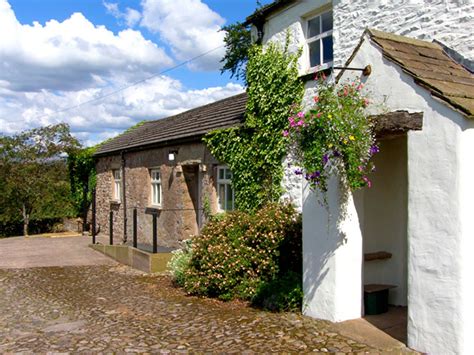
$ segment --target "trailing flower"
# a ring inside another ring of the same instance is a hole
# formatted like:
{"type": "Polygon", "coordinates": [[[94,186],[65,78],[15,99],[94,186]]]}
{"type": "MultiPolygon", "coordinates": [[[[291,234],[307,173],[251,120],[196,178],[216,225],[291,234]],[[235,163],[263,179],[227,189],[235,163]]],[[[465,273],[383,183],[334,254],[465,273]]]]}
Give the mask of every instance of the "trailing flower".
{"type": "Polygon", "coordinates": [[[372,156],[379,151],[373,132],[373,124],[368,117],[365,109],[369,103],[368,98],[362,92],[363,85],[358,82],[347,83],[342,85],[328,84],[323,80],[319,80],[318,94],[313,97],[313,106],[306,112],[297,112],[288,118],[288,128],[282,132],[294,150],[294,154],[297,163],[301,168],[295,169],[295,174],[303,175],[313,189],[317,189],[324,193],[328,190],[328,180],[331,175],[338,175],[345,186],[353,190],[365,187],[372,187],[368,175],[375,168],[370,161],[372,156]]]}

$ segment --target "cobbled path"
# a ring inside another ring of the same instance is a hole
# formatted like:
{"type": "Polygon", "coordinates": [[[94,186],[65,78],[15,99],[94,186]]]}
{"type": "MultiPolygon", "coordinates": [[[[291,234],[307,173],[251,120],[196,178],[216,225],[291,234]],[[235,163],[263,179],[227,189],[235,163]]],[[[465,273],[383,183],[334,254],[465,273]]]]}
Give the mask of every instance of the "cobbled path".
{"type": "Polygon", "coordinates": [[[179,289],[172,286],[168,277],[144,275],[125,266],[77,266],[22,269],[0,269],[0,352],[45,353],[83,352],[90,353],[103,353],[146,352],[151,353],[208,352],[227,353],[300,352],[321,351],[325,352],[362,353],[375,351],[366,345],[355,342],[332,331],[330,323],[316,320],[293,313],[272,313],[256,310],[239,303],[227,303],[187,296],[179,289]]]}

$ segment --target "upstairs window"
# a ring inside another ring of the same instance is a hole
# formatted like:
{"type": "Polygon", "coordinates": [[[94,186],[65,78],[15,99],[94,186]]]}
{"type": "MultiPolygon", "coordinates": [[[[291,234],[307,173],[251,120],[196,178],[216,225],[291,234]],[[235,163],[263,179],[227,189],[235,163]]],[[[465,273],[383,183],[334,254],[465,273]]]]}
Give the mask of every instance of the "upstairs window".
{"type": "Polygon", "coordinates": [[[157,206],[161,206],[162,202],[162,190],[161,175],[159,170],[158,169],[154,169],[150,171],[151,179],[151,189],[152,205],[157,206]]]}
{"type": "Polygon", "coordinates": [[[218,167],[218,177],[217,181],[218,189],[218,203],[220,211],[229,211],[234,209],[234,192],[231,185],[232,179],[232,172],[226,167],[218,167]]]}
{"type": "Polygon", "coordinates": [[[121,200],[121,181],[122,179],[121,170],[117,169],[118,170],[113,170],[113,181],[114,179],[113,186],[113,200],[120,202],[121,200]]]}
{"type": "Polygon", "coordinates": [[[311,18],[307,21],[307,30],[306,35],[309,52],[310,68],[321,67],[321,69],[325,69],[333,65],[333,11],[327,11],[315,17],[311,18]]]}

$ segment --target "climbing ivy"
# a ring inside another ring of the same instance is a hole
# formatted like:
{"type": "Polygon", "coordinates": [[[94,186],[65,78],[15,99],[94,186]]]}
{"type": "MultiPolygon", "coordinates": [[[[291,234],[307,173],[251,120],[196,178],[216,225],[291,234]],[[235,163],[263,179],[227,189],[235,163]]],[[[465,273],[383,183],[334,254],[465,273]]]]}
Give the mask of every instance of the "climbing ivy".
{"type": "Polygon", "coordinates": [[[248,98],[245,124],[241,127],[214,131],[205,136],[204,140],[211,152],[218,160],[227,164],[233,173],[233,185],[235,193],[236,208],[245,211],[253,211],[268,202],[277,201],[282,193],[281,181],[283,176],[283,170],[282,161],[286,154],[285,140],[281,133],[286,128],[292,105],[300,105],[304,91],[304,85],[298,77],[297,60],[300,53],[292,54],[288,53],[288,38],[284,48],[273,42],[264,47],[253,45],[249,51],[249,59],[246,70],[246,78],[248,98]]]}

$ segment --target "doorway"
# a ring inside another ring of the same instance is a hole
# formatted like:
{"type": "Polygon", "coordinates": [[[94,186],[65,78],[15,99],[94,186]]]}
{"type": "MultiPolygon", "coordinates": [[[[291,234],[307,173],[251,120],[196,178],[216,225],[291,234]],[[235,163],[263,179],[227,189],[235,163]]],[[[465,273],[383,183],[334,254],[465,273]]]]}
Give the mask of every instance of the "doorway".
{"type": "Polygon", "coordinates": [[[407,326],[408,284],[408,180],[407,137],[403,136],[379,141],[380,151],[374,158],[376,170],[371,176],[372,188],[364,190],[362,199],[363,203],[362,214],[363,248],[364,254],[363,279],[366,302],[383,299],[383,292],[388,292],[388,311],[375,315],[367,315],[365,319],[391,336],[406,343],[407,326]],[[382,291],[377,295],[369,294],[370,288],[377,290],[385,287],[387,291],[382,291]]]}

